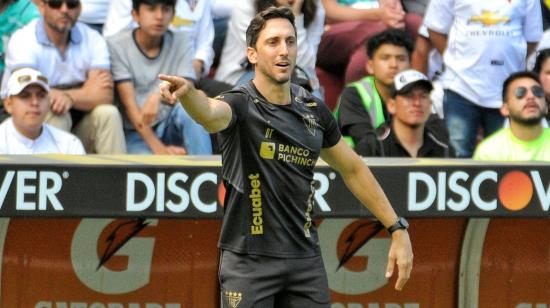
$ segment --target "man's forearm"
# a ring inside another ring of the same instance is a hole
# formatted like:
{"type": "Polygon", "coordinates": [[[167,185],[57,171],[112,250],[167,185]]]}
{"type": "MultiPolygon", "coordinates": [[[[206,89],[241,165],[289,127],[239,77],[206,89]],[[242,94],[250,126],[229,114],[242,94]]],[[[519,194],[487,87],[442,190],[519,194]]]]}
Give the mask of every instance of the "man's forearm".
{"type": "MultiPolygon", "coordinates": [[[[183,96],[179,98],[182,105],[193,119],[211,133],[217,132],[226,127],[230,120],[231,115],[230,110],[222,110],[219,105],[227,105],[226,103],[209,98],[201,91],[192,88],[183,96]],[[221,113],[230,111],[224,115],[221,113]]],[[[226,109],[230,109],[228,105],[226,109]]]]}
{"type": "Polygon", "coordinates": [[[397,221],[397,216],[394,210],[390,204],[385,194],[370,170],[358,156],[354,156],[352,159],[358,160],[355,167],[352,172],[345,174],[343,179],[350,190],[359,201],[366,206],[373,215],[380,220],[385,227],[389,227],[397,221]]]}
{"type": "Polygon", "coordinates": [[[83,111],[88,111],[92,110],[96,106],[102,104],[113,104],[113,91],[111,88],[107,88],[93,91],[88,90],[84,88],[80,88],[78,89],[74,89],[66,90],[66,93],[71,96],[74,102],[73,108],[83,111]]]}
{"type": "Polygon", "coordinates": [[[437,32],[436,32],[430,29],[428,29],[429,35],[429,39],[433,46],[438,50],[441,55],[443,55],[447,46],[448,36],[449,35],[437,32]]]}

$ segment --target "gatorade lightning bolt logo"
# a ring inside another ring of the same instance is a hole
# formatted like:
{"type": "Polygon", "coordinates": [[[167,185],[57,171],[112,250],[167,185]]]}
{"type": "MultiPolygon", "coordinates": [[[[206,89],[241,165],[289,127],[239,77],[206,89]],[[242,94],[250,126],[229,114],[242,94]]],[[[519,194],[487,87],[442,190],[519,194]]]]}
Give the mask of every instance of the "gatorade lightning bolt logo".
{"type": "Polygon", "coordinates": [[[145,218],[138,218],[138,219],[122,223],[108,236],[107,241],[107,246],[104,252],[96,269],[97,270],[103,265],[121,248],[132,238],[148,225],[148,223],[145,223],[145,218]]]}

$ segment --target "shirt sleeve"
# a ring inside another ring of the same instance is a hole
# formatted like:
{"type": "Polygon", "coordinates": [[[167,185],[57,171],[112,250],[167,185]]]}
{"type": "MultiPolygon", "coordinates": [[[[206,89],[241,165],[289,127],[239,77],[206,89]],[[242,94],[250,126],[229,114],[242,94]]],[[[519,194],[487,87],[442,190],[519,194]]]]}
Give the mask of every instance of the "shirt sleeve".
{"type": "Polygon", "coordinates": [[[315,98],[317,103],[320,121],[324,131],[322,148],[327,148],[331,147],[337,144],[342,137],[336,121],[334,117],[328,108],[324,103],[319,100],[315,98]]]}
{"type": "MultiPolygon", "coordinates": [[[[28,43],[29,39],[33,39],[26,36],[30,33],[34,33],[25,28],[22,28],[14,33],[11,37],[7,45],[5,62],[7,70],[13,71],[18,68],[25,67],[38,68],[38,59],[37,55],[38,49],[34,48],[29,48],[28,43]]],[[[36,29],[36,24],[35,22],[33,28],[36,29]]]]}
{"type": "Polygon", "coordinates": [[[424,24],[430,29],[434,31],[439,33],[448,34],[454,20],[454,15],[453,10],[454,4],[454,0],[431,0],[426,12],[424,20],[424,24]]]}
{"type": "Polygon", "coordinates": [[[103,69],[110,70],[110,58],[108,49],[107,44],[105,40],[97,31],[86,28],[83,25],[80,29],[83,31],[87,31],[90,39],[88,44],[91,44],[91,48],[92,50],[91,54],[92,58],[90,64],[90,69],[103,69]]]}
{"type": "Polygon", "coordinates": [[[204,65],[203,75],[208,74],[214,58],[214,51],[212,47],[214,38],[214,27],[211,12],[210,1],[205,1],[203,13],[201,17],[198,21],[195,36],[195,52],[194,59],[197,59],[203,61],[204,65]]]}
{"type": "Polygon", "coordinates": [[[235,92],[230,92],[222,93],[214,99],[223,101],[227,103],[231,108],[232,114],[231,120],[227,128],[221,132],[226,132],[235,128],[240,114],[243,118],[244,108],[247,104],[245,103],[247,98],[245,93],[235,92]]]}
{"type": "Polygon", "coordinates": [[[7,95],[7,82],[13,71],[19,68],[28,67],[38,69],[38,63],[37,48],[29,48],[27,34],[32,32],[25,28],[23,28],[16,31],[11,37],[7,45],[5,56],[5,67],[1,85],[0,97],[5,98],[7,95]]]}
{"type": "Polygon", "coordinates": [[[132,80],[133,76],[130,70],[130,58],[124,54],[124,46],[123,41],[119,39],[114,39],[117,37],[110,37],[107,39],[107,43],[111,60],[111,71],[114,81],[117,82],[128,80],[132,80]]]}
{"type": "Polygon", "coordinates": [[[531,43],[535,43],[540,41],[542,37],[543,33],[542,15],[541,10],[541,5],[540,1],[536,0],[528,0],[527,3],[526,13],[524,17],[523,29],[525,38],[527,42],[531,43]]]}

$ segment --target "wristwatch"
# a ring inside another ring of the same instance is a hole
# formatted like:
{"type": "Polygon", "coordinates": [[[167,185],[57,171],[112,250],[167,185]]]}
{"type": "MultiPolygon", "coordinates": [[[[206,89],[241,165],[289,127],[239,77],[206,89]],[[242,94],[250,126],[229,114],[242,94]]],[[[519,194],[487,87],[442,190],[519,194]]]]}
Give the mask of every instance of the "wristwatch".
{"type": "Polygon", "coordinates": [[[399,217],[396,223],[387,228],[388,232],[391,234],[397,230],[402,229],[408,229],[409,225],[406,219],[402,217],[399,217]]]}

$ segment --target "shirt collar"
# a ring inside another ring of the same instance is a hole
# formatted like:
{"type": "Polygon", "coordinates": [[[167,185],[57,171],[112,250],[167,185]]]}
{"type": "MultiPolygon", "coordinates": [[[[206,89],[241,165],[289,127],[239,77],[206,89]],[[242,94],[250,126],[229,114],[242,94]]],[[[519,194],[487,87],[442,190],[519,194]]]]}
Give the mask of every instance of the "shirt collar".
{"type": "Polygon", "coordinates": [[[8,122],[9,126],[10,133],[22,144],[27,148],[31,149],[32,148],[42,140],[45,134],[45,130],[43,125],[43,127],[40,136],[34,140],[27,137],[22,134],[16,129],[12,118],[9,118],[8,122]]]}
{"type": "MultiPolygon", "coordinates": [[[[54,45],[49,39],[46,32],[45,28],[45,24],[44,17],[41,17],[37,22],[36,33],[37,39],[39,43],[46,45],[54,45]]],[[[69,39],[71,43],[75,44],[79,44],[82,40],[82,35],[77,26],[77,24],[75,24],[72,28],[69,35],[69,39]]]]}

